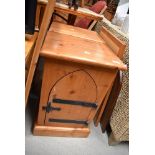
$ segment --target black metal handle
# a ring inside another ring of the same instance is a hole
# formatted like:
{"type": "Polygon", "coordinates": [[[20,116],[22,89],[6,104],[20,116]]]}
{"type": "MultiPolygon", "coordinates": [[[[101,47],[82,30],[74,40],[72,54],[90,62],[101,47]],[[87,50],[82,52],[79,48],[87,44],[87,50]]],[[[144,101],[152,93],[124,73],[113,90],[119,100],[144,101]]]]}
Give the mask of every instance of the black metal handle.
{"type": "Polygon", "coordinates": [[[63,123],[69,123],[73,124],[71,123],[76,124],[82,124],[87,126],[88,124],[88,122],[84,120],[74,120],[60,119],[51,119],[47,120],[50,122],[63,123]]]}
{"type": "Polygon", "coordinates": [[[56,98],[52,100],[54,101],[52,102],[60,104],[65,104],[78,105],[88,107],[97,108],[97,104],[92,102],[76,101],[74,100],[65,100],[56,98]]]}

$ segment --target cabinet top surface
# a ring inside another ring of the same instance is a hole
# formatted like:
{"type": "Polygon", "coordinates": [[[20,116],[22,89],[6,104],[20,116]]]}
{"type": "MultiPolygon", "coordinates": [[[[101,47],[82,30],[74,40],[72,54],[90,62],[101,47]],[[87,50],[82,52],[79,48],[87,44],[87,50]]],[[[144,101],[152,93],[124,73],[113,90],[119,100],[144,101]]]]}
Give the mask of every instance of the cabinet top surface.
{"type": "Polygon", "coordinates": [[[47,34],[46,38],[40,53],[41,56],[49,57],[64,60],[82,63],[91,65],[107,67],[108,68],[117,68],[121,70],[125,70],[128,68],[123,63],[113,52],[101,39],[96,32],[91,31],[71,26],[58,24],[54,23],[54,26],[52,26],[47,34]]]}
{"type": "Polygon", "coordinates": [[[63,34],[70,35],[72,36],[81,38],[90,40],[99,42],[103,42],[102,38],[99,36],[97,32],[93,31],[89,31],[89,30],[77,27],[76,27],[69,25],[64,24],[56,22],[53,22],[49,30],[50,31],[57,32],[63,34]]]}

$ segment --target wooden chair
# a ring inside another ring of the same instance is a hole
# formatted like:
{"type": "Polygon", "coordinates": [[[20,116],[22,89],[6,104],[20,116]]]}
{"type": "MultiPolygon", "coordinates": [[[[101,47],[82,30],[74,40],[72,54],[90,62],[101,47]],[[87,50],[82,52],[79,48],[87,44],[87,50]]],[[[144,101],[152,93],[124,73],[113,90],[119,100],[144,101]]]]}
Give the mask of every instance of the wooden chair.
{"type": "MultiPolygon", "coordinates": [[[[92,29],[95,25],[97,22],[95,19],[90,25],[88,29],[91,30],[92,30],[92,29]]],[[[101,11],[99,14],[102,15],[105,11],[107,7],[106,5],[101,11]]]]}
{"type": "Polygon", "coordinates": [[[27,36],[26,34],[25,41],[25,83],[27,81],[27,77],[29,70],[32,57],[32,56],[34,49],[35,44],[38,34],[39,33],[35,32],[34,35],[31,35],[27,36]]]}
{"type": "MultiPolygon", "coordinates": [[[[102,118],[103,130],[104,132],[107,125],[111,115],[116,102],[118,96],[121,89],[121,72],[118,72],[115,79],[108,92],[105,98],[104,98],[103,102],[95,116],[94,121],[95,126],[98,126],[98,124],[101,120],[101,116],[102,118]],[[106,103],[109,102],[109,104],[106,103]]],[[[122,61],[123,57],[123,56],[125,49],[126,46],[125,43],[116,38],[115,36],[104,27],[102,27],[99,34],[101,37],[105,42],[112,50],[122,61]]]]}
{"type": "Polygon", "coordinates": [[[27,75],[26,85],[25,90],[25,104],[26,106],[27,102],[31,86],[31,85],[33,78],[34,73],[38,59],[40,51],[41,48],[44,41],[44,39],[46,35],[52,15],[53,11],[54,11],[55,1],[56,0],[48,0],[48,3],[46,7],[42,22],[40,28],[36,42],[32,56],[32,57],[29,68],[27,75]]]}
{"type": "MultiPolygon", "coordinates": [[[[91,19],[85,18],[81,18],[81,19],[77,21],[74,25],[74,26],[83,28],[91,30],[93,28],[97,21],[92,21],[91,19]]],[[[102,0],[101,0],[97,2],[92,6],[88,8],[90,9],[90,10],[94,12],[99,14],[103,14],[107,7],[106,4],[106,2],[102,0]]]]}

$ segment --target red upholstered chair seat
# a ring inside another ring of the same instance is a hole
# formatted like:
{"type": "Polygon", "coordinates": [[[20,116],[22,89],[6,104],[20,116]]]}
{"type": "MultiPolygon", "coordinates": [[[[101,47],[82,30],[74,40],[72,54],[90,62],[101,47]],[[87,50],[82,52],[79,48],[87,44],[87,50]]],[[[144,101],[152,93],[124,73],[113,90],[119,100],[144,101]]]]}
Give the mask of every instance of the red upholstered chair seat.
{"type": "MultiPolygon", "coordinates": [[[[94,5],[89,8],[90,10],[94,12],[99,14],[104,7],[106,6],[106,2],[102,0],[99,1],[94,4],[94,5]]],[[[80,19],[78,22],[76,22],[74,26],[83,28],[87,29],[92,20],[85,17],[85,18],[80,19]]]]}
{"type": "Polygon", "coordinates": [[[90,10],[94,12],[99,14],[104,7],[106,6],[106,2],[102,0],[98,1],[94,4],[94,5],[89,8],[90,10]]]}

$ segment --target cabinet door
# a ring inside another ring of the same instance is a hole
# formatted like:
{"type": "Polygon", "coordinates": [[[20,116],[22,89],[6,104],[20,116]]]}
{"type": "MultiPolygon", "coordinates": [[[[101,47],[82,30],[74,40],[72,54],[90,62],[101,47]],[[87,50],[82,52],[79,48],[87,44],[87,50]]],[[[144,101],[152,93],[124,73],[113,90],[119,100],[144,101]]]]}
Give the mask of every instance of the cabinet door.
{"type": "Polygon", "coordinates": [[[46,107],[50,107],[50,111],[45,113],[45,125],[59,126],[63,127],[83,127],[87,125],[87,120],[90,114],[93,109],[97,108],[97,102],[96,104],[97,98],[97,87],[94,80],[93,79],[86,71],[82,70],[78,70],[67,74],[59,79],[57,81],[51,88],[48,98],[48,103],[46,107]]]}

